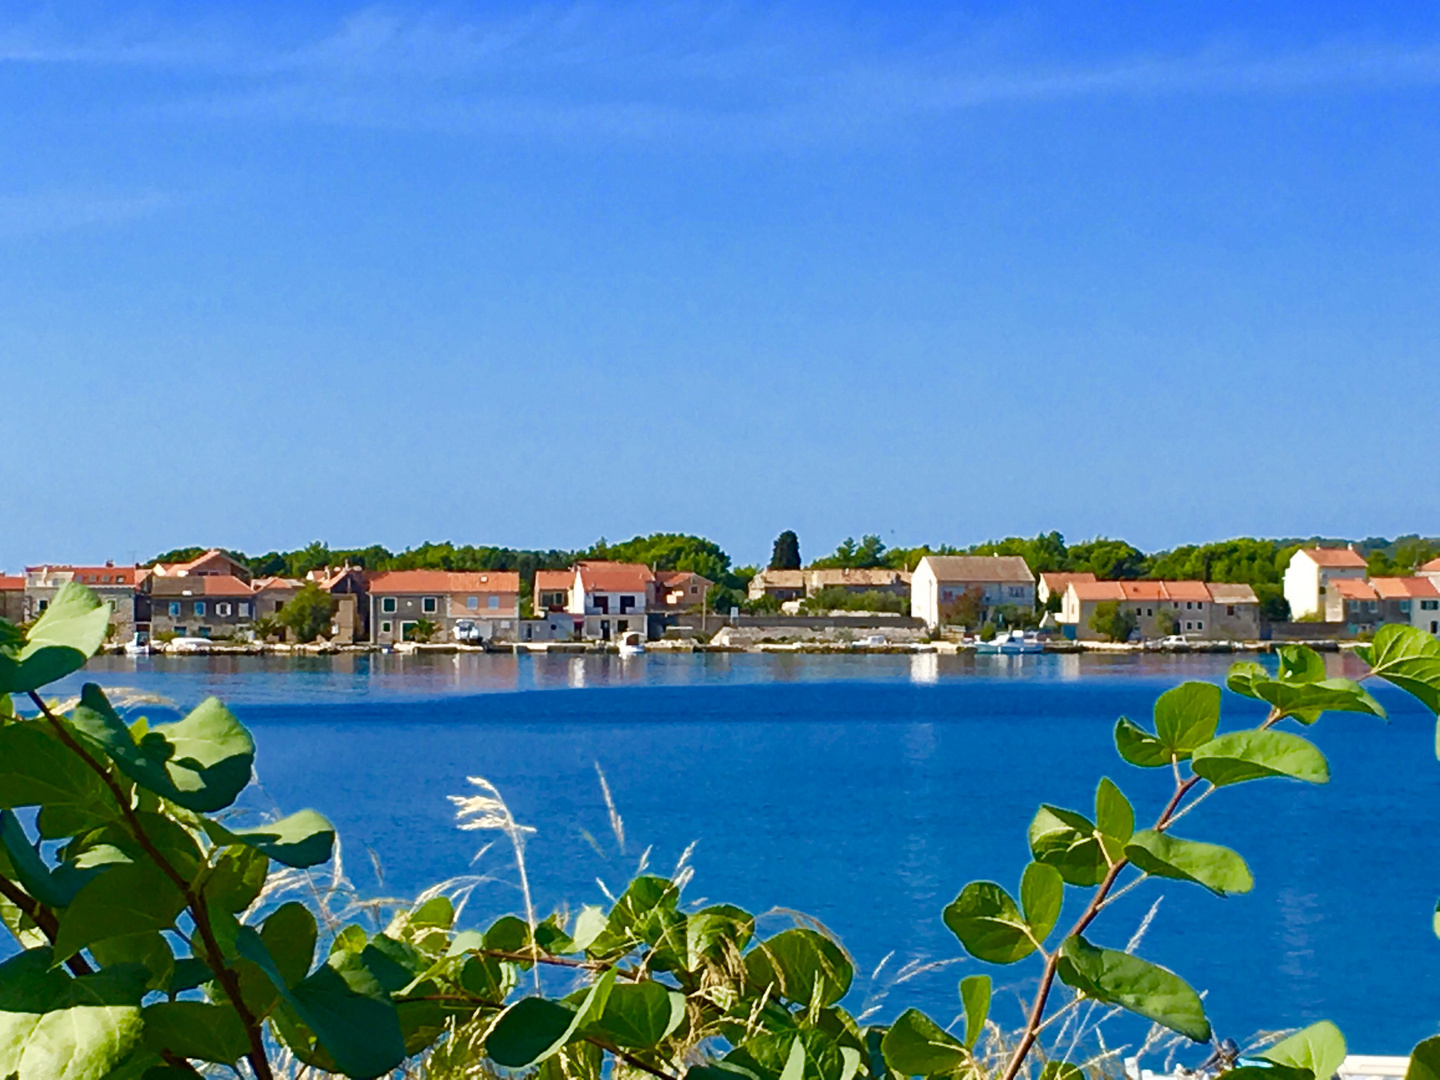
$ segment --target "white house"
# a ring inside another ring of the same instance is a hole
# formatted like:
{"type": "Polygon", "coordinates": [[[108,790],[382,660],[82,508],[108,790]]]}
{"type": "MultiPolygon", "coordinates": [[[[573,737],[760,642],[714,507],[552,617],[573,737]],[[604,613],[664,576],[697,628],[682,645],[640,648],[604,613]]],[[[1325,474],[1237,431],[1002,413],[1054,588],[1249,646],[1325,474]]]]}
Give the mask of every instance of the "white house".
{"type": "Polygon", "coordinates": [[[1300,549],[1294,553],[1284,575],[1284,595],[1290,607],[1290,617],[1297,620],[1310,616],[1324,616],[1327,605],[1327,589],[1331,582],[1341,580],[1365,580],[1367,576],[1367,561],[1353,547],[1300,549]]]}
{"type": "Polygon", "coordinates": [[[576,628],[583,637],[604,640],[618,639],[627,632],[636,631],[647,635],[647,613],[655,603],[656,577],[645,565],[599,561],[587,561],[576,564],[566,610],[575,618],[576,628]]]}
{"type": "Polygon", "coordinates": [[[933,629],[953,616],[957,602],[970,590],[978,590],[983,619],[996,607],[1010,605],[1033,608],[1035,601],[1035,578],[1022,556],[927,556],[921,559],[911,578],[911,613],[933,629]]]}

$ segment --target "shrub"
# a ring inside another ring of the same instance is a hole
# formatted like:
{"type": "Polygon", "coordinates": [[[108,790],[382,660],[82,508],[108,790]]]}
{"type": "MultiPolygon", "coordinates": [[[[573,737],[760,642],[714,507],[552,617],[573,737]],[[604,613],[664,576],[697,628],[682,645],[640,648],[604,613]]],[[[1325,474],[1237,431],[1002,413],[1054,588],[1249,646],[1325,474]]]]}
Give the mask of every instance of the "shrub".
{"type": "Polygon", "coordinates": [[[313,581],[307,581],[293,598],[276,615],[276,621],[291,632],[299,642],[306,643],[312,642],[330,627],[332,605],[330,596],[313,581]]]}
{"type": "Polygon", "coordinates": [[[1090,628],[1113,642],[1126,642],[1136,627],[1137,621],[1135,615],[1115,601],[1105,601],[1098,604],[1090,620],[1090,628]]]}

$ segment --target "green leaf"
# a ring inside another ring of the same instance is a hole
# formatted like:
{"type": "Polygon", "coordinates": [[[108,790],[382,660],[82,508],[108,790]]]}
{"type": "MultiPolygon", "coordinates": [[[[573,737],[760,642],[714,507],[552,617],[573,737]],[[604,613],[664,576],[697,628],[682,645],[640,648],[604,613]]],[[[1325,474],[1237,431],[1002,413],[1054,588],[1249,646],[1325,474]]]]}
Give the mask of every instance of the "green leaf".
{"type": "Polygon", "coordinates": [[[1234,692],[1252,698],[1259,698],[1254,689],[1254,682],[1259,681],[1270,681],[1271,673],[1262,665],[1253,661],[1240,661],[1231,665],[1227,677],[1227,687],[1234,692]]]}
{"type": "Polygon", "coordinates": [[[213,866],[205,872],[202,888],[207,903],[219,906],[232,913],[238,914],[246,910],[258,897],[264,886],[269,870],[269,859],[257,849],[243,844],[235,844],[223,848],[213,859],[213,866]]]}
{"type": "Polygon", "coordinates": [[[1102,778],[1097,788],[1096,801],[1096,827],[1102,835],[1102,843],[1111,861],[1117,861],[1122,856],[1124,845],[1134,833],[1135,818],[1133,809],[1128,800],[1114,783],[1107,778],[1102,778]]]}
{"type": "Polygon", "coordinates": [[[1094,946],[1078,934],[1065,940],[1060,950],[1057,971],[1065,983],[1090,998],[1121,1007],[1180,1033],[1197,1042],[1209,1041],[1211,1029],[1199,997],[1192,988],[1173,972],[1126,953],[1094,946]]]}
{"type": "Polygon", "coordinates": [[[805,1054],[803,1042],[797,1036],[792,1043],[790,1052],[785,1065],[780,1074],[779,1080],[802,1080],[805,1069],[805,1054]]]}
{"type": "Polygon", "coordinates": [[[1064,893],[1063,878],[1053,866],[1031,862],[1022,874],[1020,893],[1020,902],[1025,921],[1029,926],[1035,940],[1042,943],[1049,934],[1058,920],[1063,905],[1064,893]]]}
{"type": "Polygon", "coordinates": [[[259,933],[262,941],[287,987],[293,988],[306,977],[313,960],[317,936],[317,924],[314,916],[302,903],[291,901],[280,906],[265,919],[259,933]]]}
{"type": "Polygon", "coordinates": [[[684,1074],[684,1080],[760,1080],[759,1076],[753,1071],[736,1064],[723,1060],[690,1067],[684,1074]]]}
{"type": "Polygon", "coordinates": [[[1151,768],[1171,765],[1171,753],[1157,737],[1145,731],[1128,719],[1122,716],[1117,722],[1114,734],[1116,748],[1123,760],[1138,767],[1151,768]]]}
{"type": "Polygon", "coordinates": [[[728,947],[737,953],[742,951],[751,938],[754,928],[754,916],[733,905],[714,905],[700,910],[688,916],[685,925],[687,970],[695,971],[707,960],[719,960],[728,947]]]}
{"type": "Polygon", "coordinates": [[[61,916],[55,946],[56,960],[63,960],[93,943],[113,937],[170,928],[185,906],[185,900],[178,888],[153,864],[128,863],[112,866],[82,886],[61,916]]]}
{"type": "Polygon", "coordinates": [[[1277,1064],[1308,1070],[1316,1077],[1326,1080],[1335,1074],[1347,1055],[1345,1040],[1339,1029],[1330,1021],[1321,1021],[1303,1029],[1262,1052],[1260,1056],[1277,1064]]]}
{"type": "Polygon", "coordinates": [[[0,807],[36,806],[67,811],[82,827],[96,827],[118,816],[119,810],[96,772],[52,734],[48,726],[38,721],[10,723],[0,729],[0,807]]]}
{"type": "Polygon", "coordinates": [[[54,958],[48,948],[30,949],[0,964],[0,1076],[22,1080],[104,1080],[138,1045],[142,1030],[140,1002],[144,979],[119,968],[73,979],[53,966],[54,958]]]}
{"type": "Polygon", "coordinates": [[[797,1030],[790,1028],[752,1036],[724,1057],[724,1065],[744,1069],[763,1080],[777,1080],[789,1070],[792,1077],[798,1068],[805,1080],[847,1080],[852,1077],[859,1060],[858,1054],[851,1046],[842,1047],[833,1033],[816,1027],[805,1027],[797,1030]]]}
{"type": "Polygon", "coordinates": [[[1041,1070],[1039,1080],[1083,1080],[1084,1076],[1083,1070],[1072,1063],[1055,1060],[1046,1061],[1041,1070]]]}
{"type": "Polygon", "coordinates": [[[1387,624],[1377,630],[1372,644],[1363,650],[1357,649],[1357,655],[1370,664],[1372,673],[1388,681],[1419,699],[1433,713],[1440,715],[1440,641],[1416,627],[1387,624]]]}
{"type": "Polygon", "coordinates": [[[333,953],[329,961],[291,988],[259,934],[252,927],[241,926],[235,942],[239,954],[256,965],[278,990],[281,999],[316,1038],[338,1071],[353,1077],[374,1077],[393,1069],[405,1058],[406,1050],[397,1010],[374,975],[357,954],[344,949],[333,953]]]}
{"type": "Polygon", "coordinates": [[[966,1031],[964,1043],[967,1049],[973,1049],[983,1031],[990,1005],[992,985],[989,975],[974,975],[961,980],[960,987],[960,995],[963,1003],[966,1019],[966,1031]]]}
{"type": "Polygon", "coordinates": [[[1169,834],[1147,829],[1135,834],[1124,852],[1132,863],[1147,874],[1197,883],[1222,896],[1250,891],[1253,886],[1253,876],[1241,856],[1226,847],[1177,838],[1169,834]]]}
{"type": "Polygon", "coordinates": [[[1281,681],[1292,683],[1308,683],[1324,681],[1326,677],[1326,666],[1324,658],[1312,648],[1302,645],[1281,645],[1276,650],[1278,658],[1278,674],[1281,681]]]}
{"type": "Polygon", "coordinates": [[[455,915],[454,904],[448,896],[438,895],[417,906],[408,916],[408,924],[412,927],[432,927],[448,930],[452,927],[455,915]]]}
{"type": "Polygon", "coordinates": [[[330,859],[333,849],[335,834],[332,824],[316,811],[307,809],[262,826],[231,830],[208,819],[203,823],[207,833],[216,844],[240,843],[250,846],[277,862],[293,868],[305,868],[323,863],[330,859]]]}
{"type": "Polygon", "coordinates": [[[572,940],[577,950],[583,952],[588,950],[590,946],[605,928],[608,914],[601,907],[594,905],[584,905],[572,929],[572,940]]]}
{"type": "Polygon", "coordinates": [[[143,1010],[145,1045],[157,1052],[167,1052],[185,1058],[194,1058],[232,1066],[249,1051],[249,1040],[243,1023],[233,1006],[186,1000],[152,1004],[143,1010]]]}
{"type": "Polygon", "coordinates": [[[1426,1039],[1417,1044],[1412,1051],[1404,1080],[1440,1080],[1440,1036],[1435,1036],[1426,1039]]]}
{"type": "Polygon", "coordinates": [[[52,871],[44,862],[36,848],[31,846],[29,839],[18,819],[10,810],[0,811],[0,843],[3,847],[8,869],[30,895],[49,907],[62,908],[69,905],[80,888],[100,873],[103,867],[98,865],[81,867],[72,862],[63,864],[52,871]]]}
{"type": "Polygon", "coordinates": [[[80,669],[103,643],[110,619],[110,608],[87,588],[72,582],[64,585],[28,632],[25,645],[17,647],[12,636],[7,635],[8,644],[0,644],[0,693],[23,693],[36,690],[80,669]]]}
{"type": "Polygon", "coordinates": [[[590,988],[578,1007],[540,997],[523,998],[507,1008],[498,1017],[486,1038],[486,1055],[503,1067],[514,1069],[528,1068],[545,1060],[560,1050],[582,1024],[602,1013],[614,985],[617,970],[610,968],[590,988]]]}
{"type": "Polygon", "coordinates": [[[124,773],[142,787],[195,812],[208,813],[228,807],[250,781],[255,749],[249,733],[216,698],[209,698],[176,724],[151,726],[137,742],[127,726],[110,705],[98,685],[86,684],[70,719],[75,729],[99,745],[124,773]]]}
{"type": "Polygon", "coordinates": [[[652,876],[641,876],[633,880],[610,911],[605,930],[594,939],[588,952],[592,955],[603,956],[626,951],[643,938],[645,924],[659,911],[675,912],[679,901],[679,891],[670,880],[652,876]]]}
{"type": "Polygon", "coordinates": [[[1385,710],[1365,689],[1353,680],[1339,678],[1328,680],[1293,684],[1279,681],[1254,681],[1253,688],[1256,696],[1272,705],[1283,715],[1308,725],[1314,722],[1326,711],[1356,712],[1386,718],[1385,710]]]}
{"type": "Polygon", "coordinates": [[[967,951],[978,959],[991,963],[1006,964],[1017,962],[1037,949],[1029,927],[1010,895],[997,883],[980,881],[967,884],[956,899],[944,910],[943,920],[967,951]]]}
{"type": "Polygon", "coordinates": [[[969,1055],[964,1045],[947,1033],[922,1013],[912,1008],[902,1013],[887,1031],[882,1041],[882,1050],[886,1063],[894,1070],[905,1076],[928,1076],[951,1072],[959,1068],[969,1060],[969,1055]]]}
{"type": "Polygon", "coordinates": [[[1109,870],[1109,863],[1094,824],[1081,814],[1046,804],[1040,807],[1028,830],[1028,837],[1034,860],[1056,867],[1066,883],[1082,887],[1094,886],[1104,879],[1109,870]]]}
{"type": "Polygon", "coordinates": [[[1161,694],[1155,703],[1154,716],[1157,738],[1169,753],[1173,753],[1179,760],[1185,760],[1194,749],[1213,738],[1219,721],[1222,695],[1219,687],[1210,683],[1190,681],[1161,694]]]}
{"type": "Polygon", "coordinates": [[[746,975],[757,991],[771,985],[772,992],[798,1003],[828,1006],[840,1000],[848,991],[853,978],[853,967],[841,947],[827,937],[807,928],[792,928],[759,943],[745,958],[746,975]]]}
{"type": "Polygon", "coordinates": [[[1191,765],[1194,773],[1208,780],[1217,787],[1265,777],[1282,776],[1319,784],[1329,782],[1328,766],[1324,757],[1314,745],[1300,736],[1271,729],[1229,732],[1196,749],[1191,765]]]}
{"type": "Polygon", "coordinates": [[[655,981],[645,980],[638,982],[618,983],[611,988],[601,1014],[584,1027],[586,1032],[599,1034],[615,1045],[626,1048],[646,1049],[654,1046],[676,1029],[685,1018],[685,996],[655,981]]]}
{"type": "Polygon", "coordinates": [[[150,973],[147,989],[166,990],[172,985],[175,968],[175,957],[165,937],[159,931],[145,931],[140,933],[110,938],[92,943],[90,950],[96,961],[105,968],[127,965],[141,965],[150,973]]]}

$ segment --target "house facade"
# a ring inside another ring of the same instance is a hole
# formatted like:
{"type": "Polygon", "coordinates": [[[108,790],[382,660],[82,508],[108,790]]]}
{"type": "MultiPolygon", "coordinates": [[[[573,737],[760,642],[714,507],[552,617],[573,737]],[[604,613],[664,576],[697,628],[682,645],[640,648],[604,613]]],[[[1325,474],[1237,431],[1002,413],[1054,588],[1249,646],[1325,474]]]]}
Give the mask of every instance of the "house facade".
{"type": "Polygon", "coordinates": [[[25,589],[26,577],[19,575],[0,575],[0,618],[14,624],[25,622],[25,589]]]}
{"type": "Polygon", "coordinates": [[[841,589],[850,593],[880,592],[903,596],[909,592],[912,575],[906,571],[877,567],[873,568],[842,568],[760,571],[750,582],[746,593],[752,601],[768,595],[783,602],[804,599],[827,589],[841,589]]]}
{"type": "Polygon", "coordinates": [[[151,575],[145,578],[141,592],[136,595],[136,632],[144,639],[176,637],[229,638],[248,638],[255,616],[255,595],[250,582],[233,576],[216,574],[173,576],[151,575]]]}
{"type": "Polygon", "coordinates": [[[519,573],[507,571],[457,572],[438,570],[384,571],[368,575],[369,619],[375,643],[388,644],[414,639],[415,628],[422,620],[435,626],[434,642],[454,642],[456,625],[463,621],[473,623],[484,640],[513,639],[519,618],[519,573]]]}
{"type": "Polygon", "coordinates": [[[1121,611],[1133,616],[1139,637],[1153,639],[1173,633],[1197,640],[1257,640],[1260,636],[1260,602],[1250,585],[1191,581],[1099,581],[1069,583],[1057,620],[1068,637],[1078,640],[1104,640],[1104,636],[1090,625],[1100,604],[1116,603],[1121,611]]]}
{"type": "Polygon", "coordinates": [[[1035,578],[1022,556],[925,556],[916,567],[910,582],[912,616],[920,618],[932,629],[952,619],[967,593],[978,596],[983,623],[997,607],[1009,605],[1033,608],[1035,603],[1035,578]]]}
{"type": "Polygon", "coordinates": [[[1289,605],[1291,619],[1298,620],[1322,617],[1330,621],[1326,611],[1332,599],[1330,592],[1333,583],[1343,581],[1364,581],[1367,576],[1367,561],[1353,547],[1300,549],[1293,554],[1284,575],[1283,593],[1289,605]]]}
{"type": "Polygon", "coordinates": [[[1440,584],[1426,574],[1407,577],[1376,577],[1363,582],[1350,580],[1335,582],[1329,597],[1325,614],[1327,622],[1343,622],[1350,635],[1371,634],[1383,624],[1395,624],[1413,626],[1440,637],[1440,584]]]}
{"type": "Polygon", "coordinates": [[[701,607],[709,589],[715,583],[694,571],[671,570],[655,572],[657,605],[669,612],[683,611],[701,607]]]}
{"type": "Polygon", "coordinates": [[[46,565],[25,568],[22,621],[33,620],[43,613],[63,586],[71,581],[83,584],[97,594],[111,609],[112,638],[127,641],[135,631],[136,607],[135,599],[137,574],[135,566],[117,566],[111,562],[101,566],[46,565]]]}
{"type": "Polygon", "coordinates": [[[369,640],[369,618],[370,610],[367,578],[362,568],[347,565],[311,571],[306,577],[330,595],[332,604],[329,640],[334,644],[347,645],[369,640]]]}
{"type": "Polygon", "coordinates": [[[645,565],[614,562],[588,561],[576,563],[566,611],[574,618],[576,634],[584,638],[605,641],[616,639],[628,632],[636,631],[649,636],[648,614],[656,608],[656,575],[645,565]]]}
{"type": "Polygon", "coordinates": [[[575,574],[573,568],[565,570],[536,570],[534,579],[533,588],[532,609],[536,617],[549,613],[563,612],[568,610],[570,602],[570,591],[574,583],[575,574]]]}

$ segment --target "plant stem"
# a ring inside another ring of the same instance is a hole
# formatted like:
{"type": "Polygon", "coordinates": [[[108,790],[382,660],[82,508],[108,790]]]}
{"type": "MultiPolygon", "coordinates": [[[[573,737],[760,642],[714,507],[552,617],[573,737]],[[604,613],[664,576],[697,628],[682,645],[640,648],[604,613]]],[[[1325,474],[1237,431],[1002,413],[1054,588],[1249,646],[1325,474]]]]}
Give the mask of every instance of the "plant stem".
{"type": "Polygon", "coordinates": [[[30,691],[28,695],[54,728],[59,739],[94,771],[110,791],[136,840],[144,851],[181,892],[205,947],[204,961],[213,971],[244,1025],[250,1046],[247,1056],[258,1080],[273,1080],[258,1019],[242,999],[238,975],[224,963],[222,951],[210,925],[208,906],[202,892],[194,888],[168,861],[149,838],[129,799],[108,768],[94,758],[76,740],[35,691],[30,691]]]}
{"type": "MultiPolygon", "coordinates": [[[[41,930],[53,945],[58,935],[58,919],[52,911],[41,902],[30,896],[14,883],[0,875],[0,895],[9,901],[26,916],[41,930]]],[[[74,975],[92,974],[93,970],[83,956],[78,953],[67,959],[66,964],[74,975]]]]}
{"type": "MultiPolygon", "coordinates": [[[[1047,957],[1041,976],[1040,984],[1028,1015],[1025,1030],[1006,1067],[1002,1080],[1015,1080],[1037,1038],[1043,1023],[1045,1008],[1056,977],[1060,952],[1058,948],[1047,957]]],[[[1105,877],[1092,895],[1083,913],[1065,937],[1070,938],[1083,933],[1098,915],[1119,874],[1129,863],[1123,856],[1111,865],[1105,877]]],[[[1177,808],[1184,797],[1202,779],[1196,775],[1181,781],[1177,767],[1176,788],[1156,822],[1154,831],[1161,832],[1172,822],[1177,808]]]]}
{"type": "Polygon", "coordinates": [[[605,1042],[592,1038],[586,1040],[631,1066],[647,1073],[662,1080],[679,1080],[679,1078],[658,1068],[652,1066],[640,1059],[620,1049],[605,1042]]]}

